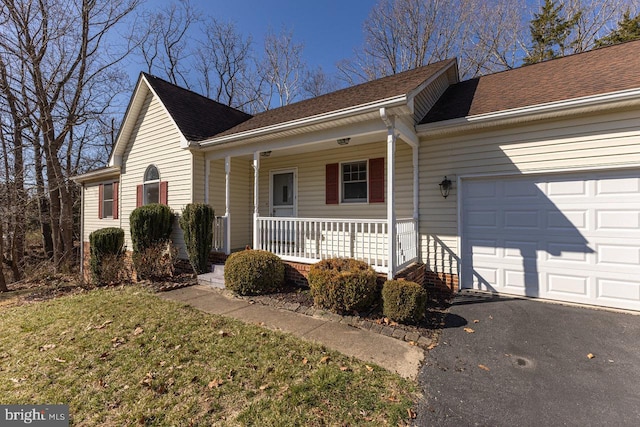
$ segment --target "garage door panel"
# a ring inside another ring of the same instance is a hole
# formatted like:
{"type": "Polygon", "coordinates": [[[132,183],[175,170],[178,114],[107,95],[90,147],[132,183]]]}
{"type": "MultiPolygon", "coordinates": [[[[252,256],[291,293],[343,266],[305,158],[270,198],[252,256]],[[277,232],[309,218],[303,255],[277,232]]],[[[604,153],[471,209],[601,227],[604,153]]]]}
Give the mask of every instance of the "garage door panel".
{"type": "Polygon", "coordinates": [[[604,298],[609,300],[630,301],[634,301],[640,303],[640,282],[608,279],[597,279],[597,294],[599,298],[604,298]]]}
{"type": "Polygon", "coordinates": [[[584,209],[566,209],[561,211],[556,209],[546,211],[546,228],[555,232],[562,231],[567,231],[574,232],[575,230],[582,231],[586,231],[588,224],[588,212],[584,209]]]}
{"type": "Polygon", "coordinates": [[[640,172],[602,172],[530,177],[471,179],[462,181],[462,286],[493,290],[516,295],[529,295],[558,300],[640,310],[640,172]],[[471,202],[468,196],[477,190],[489,195],[488,200],[478,196],[471,202]]]}
{"type": "Polygon", "coordinates": [[[546,275],[547,279],[547,286],[548,294],[551,295],[555,294],[557,295],[568,294],[573,295],[588,296],[589,284],[589,277],[577,275],[550,273],[546,275]]]}
{"type": "Polygon", "coordinates": [[[509,209],[504,211],[504,220],[503,222],[505,230],[509,230],[517,232],[517,230],[537,230],[540,226],[540,214],[538,211],[528,210],[513,210],[509,209]]]}

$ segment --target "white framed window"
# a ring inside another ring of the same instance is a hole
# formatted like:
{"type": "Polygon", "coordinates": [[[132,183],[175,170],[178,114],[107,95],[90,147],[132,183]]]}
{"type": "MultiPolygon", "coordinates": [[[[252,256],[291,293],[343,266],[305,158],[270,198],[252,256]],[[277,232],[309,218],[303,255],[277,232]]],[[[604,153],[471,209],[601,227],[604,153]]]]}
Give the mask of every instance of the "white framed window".
{"type": "Polygon", "coordinates": [[[147,167],[144,175],[143,190],[143,204],[145,205],[153,203],[160,203],[160,177],[158,169],[155,165],[151,165],[147,167]]]}
{"type": "Polygon", "coordinates": [[[113,183],[102,184],[102,204],[101,208],[102,210],[102,214],[101,218],[113,218],[114,191],[114,187],[113,183]]]}
{"type": "Polygon", "coordinates": [[[368,190],[367,161],[363,160],[364,161],[345,162],[341,164],[341,201],[344,203],[366,203],[368,200],[368,190]]]}

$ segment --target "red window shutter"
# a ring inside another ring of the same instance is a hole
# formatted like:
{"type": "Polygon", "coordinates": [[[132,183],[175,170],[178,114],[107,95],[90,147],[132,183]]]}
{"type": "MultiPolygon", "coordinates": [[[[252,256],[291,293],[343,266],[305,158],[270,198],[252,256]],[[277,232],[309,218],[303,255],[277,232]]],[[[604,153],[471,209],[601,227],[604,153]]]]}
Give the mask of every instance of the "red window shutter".
{"type": "Polygon", "coordinates": [[[375,158],[369,160],[369,203],[382,203],[385,201],[384,192],[384,166],[385,158],[375,158]]]}
{"type": "Polygon", "coordinates": [[[326,167],[326,204],[339,204],[339,166],[338,162],[333,164],[327,164],[326,167]]]}
{"type": "Polygon", "coordinates": [[[160,189],[160,197],[159,195],[160,200],[160,204],[167,205],[168,205],[168,182],[166,181],[161,181],[159,191],[160,189]]]}
{"type": "Polygon", "coordinates": [[[103,188],[104,190],[103,184],[99,184],[99,191],[98,200],[99,205],[98,208],[98,218],[101,219],[103,218],[103,188]]]}
{"type": "Polygon", "coordinates": [[[143,206],[143,185],[137,185],[136,190],[136,207],[140,207],[143,206]]]}
{"type": "Polygon", "coordinates": [[[118,205],[118,197],[119,199],[118,192],[118,182],[114,182],[113,185],[113,198],[112,211],[112,215],[113,219],[118,219],[118,210],[119,212],[118,205]]]}

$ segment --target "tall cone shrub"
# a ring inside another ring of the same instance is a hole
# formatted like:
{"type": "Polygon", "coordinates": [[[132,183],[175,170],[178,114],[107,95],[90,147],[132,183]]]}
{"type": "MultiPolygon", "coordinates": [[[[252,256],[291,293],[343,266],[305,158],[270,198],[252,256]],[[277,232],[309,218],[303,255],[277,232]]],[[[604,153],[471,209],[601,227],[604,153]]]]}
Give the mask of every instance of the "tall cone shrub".
{"type": "Polygon", "coordinates": [[[133,210],[130,217],[130,224],[132,244],[134,253],[141,252],[157,243],[169,241],[172,227],[173,214],[168,206],[160,204],[150,204],[139,207],[133,210]]]}
{"type": "Polygon", "coordinates": [[[109,268],[104,265],[107,260],[112,260],[119,261],[123,255],[125,250],[124,245],[124,229],[113,227],[97,229],[89,235],[90,247],[90,267],[92,279],[96,285],[102,285],[107,284],[112,278],[107,278],[108,274],[105,274],[109,268]]]}
{"type": "Polygon", "coordinates": [[[208,257],[212,247],[213,232],[214,212],[213,208],[206,204],[193,203],[186,206],[179,220],[179,224],[183,232],[187,251],[190,263],[197,274],[201,274],[208,271],[208,257]]]}

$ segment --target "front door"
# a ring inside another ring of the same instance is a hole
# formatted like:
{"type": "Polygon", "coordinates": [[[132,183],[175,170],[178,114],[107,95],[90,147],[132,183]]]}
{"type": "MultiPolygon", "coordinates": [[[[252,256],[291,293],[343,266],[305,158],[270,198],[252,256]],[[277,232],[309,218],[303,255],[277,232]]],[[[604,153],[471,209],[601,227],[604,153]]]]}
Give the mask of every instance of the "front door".
{"type": "Polygon", "coordinates": [[[271,215],[275,217],[294,217],[296,214],[296,206],[297,190],[295,187],[295,170],[272,172],[271,177],[271,215]]]}

